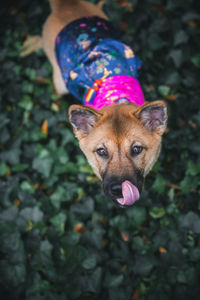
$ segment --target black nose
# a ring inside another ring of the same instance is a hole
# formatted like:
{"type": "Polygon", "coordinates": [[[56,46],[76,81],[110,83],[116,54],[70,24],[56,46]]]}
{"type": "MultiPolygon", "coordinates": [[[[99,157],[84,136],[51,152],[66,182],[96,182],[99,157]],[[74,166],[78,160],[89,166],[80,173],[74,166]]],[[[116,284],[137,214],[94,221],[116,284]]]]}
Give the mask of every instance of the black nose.
{"type": "Polygon", "coordinates": [[[115,196],[121,197],[122,195],[122,188],[121,184],[111,184],[110,186],[110,190],[112,195],[115,196]]]}

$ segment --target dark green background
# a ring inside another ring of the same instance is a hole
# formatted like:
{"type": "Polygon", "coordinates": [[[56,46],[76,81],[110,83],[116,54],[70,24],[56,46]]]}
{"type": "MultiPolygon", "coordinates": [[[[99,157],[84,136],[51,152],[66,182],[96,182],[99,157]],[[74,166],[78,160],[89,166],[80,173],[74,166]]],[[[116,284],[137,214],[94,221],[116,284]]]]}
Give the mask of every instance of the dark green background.
{"type": "Polygon", "coordinates": [[[120,29],[123,41],[131,45],[143,61],[143,69],[140,75],[140,80],[147,100],[164,99],[169,106],[169,117],[168,132],[164,137],[162,153],[152,172],[147,177],[141,199],[131,209],[118,209],[103,194],[100,186],[79,149],[71,131],[67,118],[67,107],[77,101],[69,95],[61,98],[56,96],[53,91],[51,76],[51,67],[42,50],[25,57],[20,57],[23,42],[31,35],[40,35],[43,23],[49,12],[48,1],[6,1],[0,11],[0,33],[1,37],[0,60],[0,199],[1,206],[0,219],[0,286],[2,299],[52,300],[89,299],[123,300],[127,299],[156,300],[199,300],[200,290],[199,280],[200,272],[200,206],[199,195],[200,173],[199,156],[200,150],[199,135],[200,115],[199,111],[200,97],[200,35],[198,1],[190,0],[145,0],[131,1],[133,10],[123,6],[126,1],[106,1],[104,8],[116,27],[120,29]],[[41,127],[44,120],[48,120],[48,134],[41,133],[41,127]],[[77,223],[82,225],[80,232],[73,232],[77,223]]]}

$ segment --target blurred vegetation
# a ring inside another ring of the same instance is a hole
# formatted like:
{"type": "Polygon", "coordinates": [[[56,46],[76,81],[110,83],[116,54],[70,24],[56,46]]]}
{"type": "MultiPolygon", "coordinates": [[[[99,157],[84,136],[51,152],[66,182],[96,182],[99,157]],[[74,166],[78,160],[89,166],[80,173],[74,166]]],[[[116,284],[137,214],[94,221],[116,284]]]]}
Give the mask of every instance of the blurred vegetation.
{"type": "Polygon", "coordinates": [[[199,283],[200,271],[200,200],[199,196],[200,174],[199,154],[200,150],[199,136],[200,114],[199,110],[200,46],[200,26],[199,2],[194,0],[129,0],[106,1],[104,9],[121,33],[122,38],[126,43],[130,44],[143,61],[143,69],[140,75],[140,80],[147,100],[164,99],[169,107],[170,115],[167,133],[164,137],[162,152],[159,161],[147,178],[141,199],[130,209],[118,209],[103,195],[100,184],[91,171],[74,138],[67,120],[67,107],[77,101],[71,96],[57,97],[53,90],[51,76],[51,67],[44,54],[42,49],[25,57],[20,56],[24,41],[35,35],[41,35],[42,25],[49,12],[48,1],[6,1],[0,12],[1,18],[0,35],[1,39],[0,58],[1,69],[0,78],[0,192],[1,205],[0,220],[0,290],[4,299],[48,300],[95,299],[122,300],[127,299],[150,300],[178,300],[199,299],[200,289],[199,283]]]}

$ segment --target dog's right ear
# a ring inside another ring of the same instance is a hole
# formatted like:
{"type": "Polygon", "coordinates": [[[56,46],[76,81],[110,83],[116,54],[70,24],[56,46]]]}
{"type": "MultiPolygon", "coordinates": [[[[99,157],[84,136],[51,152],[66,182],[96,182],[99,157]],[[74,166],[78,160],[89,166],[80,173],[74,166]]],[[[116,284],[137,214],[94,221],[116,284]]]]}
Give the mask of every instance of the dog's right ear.
{"type": "Polygon", "coordinates": [[[147,102],[138,109],[139,110],[135,112],[135,115],[141,122],[149,131],[158,133],[159,135],[163,134],[166,128],[167,124],[167,106],[165,102],[160,100],[155,100],[157,101],[147,102]]]}
{"type": "Polygon", "coordinates": [[[72,126],[73,126],[74,132],[77,138],[80,138],[85,136],[88,135],[100,118],[103,115],[91,107],[90,106],[76,105],[72,105],[69,107],[68,114],[69,120],[72,126]]]}

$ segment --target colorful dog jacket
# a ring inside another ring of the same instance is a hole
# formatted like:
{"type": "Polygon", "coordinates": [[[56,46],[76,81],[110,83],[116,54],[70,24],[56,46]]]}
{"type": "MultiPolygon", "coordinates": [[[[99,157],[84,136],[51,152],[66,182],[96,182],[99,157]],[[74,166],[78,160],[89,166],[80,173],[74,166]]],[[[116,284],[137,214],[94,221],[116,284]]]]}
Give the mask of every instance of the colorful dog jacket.
{"type": "Polygon", "coordinates": [[[69,24],[57,35],[55,48],[57,60],[61,70],[62,76],[69,92],[85,104],[93,107],[98,110],[103,106],[107,106],[119,102],[133,102],[138,105],[144,104],[144,97],[139,83],[136,78],[138,70],[141,66],[141,61],[134,54],[130,47],[118,40],[117,35],[110,22],[104,19],[97,17],[85,17],[74,21],[69,24]]]}

